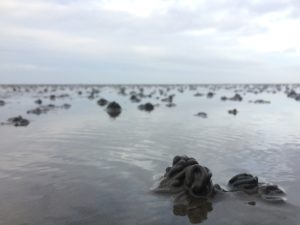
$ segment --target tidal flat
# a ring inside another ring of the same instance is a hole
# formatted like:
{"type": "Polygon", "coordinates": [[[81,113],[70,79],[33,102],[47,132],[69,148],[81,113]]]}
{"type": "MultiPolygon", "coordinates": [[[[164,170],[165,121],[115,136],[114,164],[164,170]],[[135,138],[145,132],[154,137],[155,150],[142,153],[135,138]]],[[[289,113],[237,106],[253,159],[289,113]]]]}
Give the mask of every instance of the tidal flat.
{"type": "Polygon", "coordinates": [[[171,224],[244,225],[256,224],[265,225],[300,225],[300,125],[300,85],[290,84],[225,84],[222,85],[0,85],[0,225],[116,225],[167,225],[171,224]],[[274,203],[265,201],[257,196],[238,192],[226,193],[218,195],[205,205],[193,207],[190,211],[175,204],[174,195],[153,193],[152,189],[176,155],[187,155],[193,157],[202,165],[211,169],[213,182],[225,188],[229,179],[239,173],[250,173],[258,177],[261,181],[280,185],[286,191],[287,197],[286,202],[274,203]]]}

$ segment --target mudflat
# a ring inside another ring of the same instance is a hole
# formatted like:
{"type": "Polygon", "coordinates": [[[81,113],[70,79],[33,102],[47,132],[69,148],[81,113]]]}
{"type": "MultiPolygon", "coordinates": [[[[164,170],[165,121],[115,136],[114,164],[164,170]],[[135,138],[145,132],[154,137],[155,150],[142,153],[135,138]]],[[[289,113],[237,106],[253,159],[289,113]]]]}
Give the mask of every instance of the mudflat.
{"type": "Polygon", "coordinates": [[[299,166],[300,152],[299,100],[300,88],[296,85],[276,85],[116,85],[112,86],[94,85],[4,85],[0,87],[0,225],[31,225],[128,224],[189,224],[194,223],[232,225],[232,224],[297,225],[300,221],[299,166]],[[251,173],[263,181],[280,185],[287,194],[287,201],[278,204],[267,202],[256,196],[238,192],[220,194],[208,202],[197,202],[196,206],[187,209],[186,205],[178,203],[172,194],[157,194],[151,190],[163,174],[175,155],[188,155],[194,157],[200,164],[209,168],[212,173],[213,182],[225,188],[229,179],[239,173],[251,173]]]}

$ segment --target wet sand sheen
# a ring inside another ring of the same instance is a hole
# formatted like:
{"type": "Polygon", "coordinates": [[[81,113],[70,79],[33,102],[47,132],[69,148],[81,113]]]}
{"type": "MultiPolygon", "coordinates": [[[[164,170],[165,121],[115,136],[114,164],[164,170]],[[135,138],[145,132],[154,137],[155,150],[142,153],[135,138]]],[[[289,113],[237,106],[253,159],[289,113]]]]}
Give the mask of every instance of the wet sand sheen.
{"type": "Polygon", "coordinates": [[[17,92],[11,91],[11,87],[2,87],[0,98],[6,102],[0,109],[0,122],[5,122],[9,117],[21,115],[31,120],[29,126],[18,128],[10,126],[0,126],[1,141],[0,146],[0,224],[168,224],[186,224],[199,221],[200,212],[196,212],[191,222],[188,216],[179,216],[180,212],[175,210],[171,195],[156,195],[149,190],[174,156],[185,154],[192,156],[212,170],[214,182],[225,185],[229,178],[240,172],[249,172],[284,187],[288,195],[287,203],[274,205],[240,194],[221,195],[212,201],[212,211],[207,212],[207,220],[202,220],[203,224],[298,224],[300,199],[298,191],[300,169],[298,165],[300,128],[297,127],[299,102],[287,97],[283,90],[275,94],[267,92],[277,88],[271,87],[258,94],[250,93],[243,95],[245,88],[237,87],[231,89],[210,87],[198,87],[196,91],[185,86],[182,94],[180,87],[172,88],[167,92],[167,87],[144,87],[145,95],[162,88],[168,95],[157,98],[159,91],[151,97],[141,97],[140,103],[135,103],[130,100],[130,91],[140,92],[139,88],[130,87],[126,89],[127,96],[120,92],[120,88],[110,87],[75,87],[55,90],[55,96],[68,92],[69,97],[50,99],[51,86],[48,93],[39,93],[44,87],[29,88],[29,93],[24,86],[17,92]],[[38,106],[33,102],[40,98],[46,104],[54,104],[58,106],[65,104],[73,105],[67,110],[55,109],[39,116],[25,113],[38,106]],[[122,113],[114,119],[107,115],[105,109],[96,103],[102,97],[110,101],[117,101],[122,107],[122,113]],[[221,96],[234,96],[234,90],[242,89],[243,101],[220,101],[221,96]],[[151,102],[155,107],[151,113],[139,110],[137,105],[151,102]],[[195,92],[208,93],[212,88],[216,96],[211,98],[194,96],[195,92]],[[169,103],[160,100],[175,93],[173,101],[177,106],[165,107],[169,103]],[[264,99],[269,100],[272,104],[252,104],[249,100],[264,99]],[[237,116],[229,115],[227,111],[236,108],[238,112],[237,116]],[[194,116],[199,112],[207,112],[207,118],[194,116]],[[257,202],[255,206],[246,204],[252,200],[257,202]],[[92,92],[93,88],[100,89],[99,93],[92,92]],[[83,94],[78,95],[79,89],[83,94]]]}

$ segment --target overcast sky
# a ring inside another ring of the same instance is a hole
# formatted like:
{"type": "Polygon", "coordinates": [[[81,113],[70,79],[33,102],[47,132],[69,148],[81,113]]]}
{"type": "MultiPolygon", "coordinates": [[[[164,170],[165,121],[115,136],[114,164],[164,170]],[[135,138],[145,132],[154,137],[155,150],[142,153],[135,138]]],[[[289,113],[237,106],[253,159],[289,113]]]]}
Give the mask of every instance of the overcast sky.
{"type": "Polygon", "coordinates": [[[300,82],[300,0],[295,0],[0,0],[0,83],[211,83],[236,82],[240,83],[255,82],[300,82]]]}

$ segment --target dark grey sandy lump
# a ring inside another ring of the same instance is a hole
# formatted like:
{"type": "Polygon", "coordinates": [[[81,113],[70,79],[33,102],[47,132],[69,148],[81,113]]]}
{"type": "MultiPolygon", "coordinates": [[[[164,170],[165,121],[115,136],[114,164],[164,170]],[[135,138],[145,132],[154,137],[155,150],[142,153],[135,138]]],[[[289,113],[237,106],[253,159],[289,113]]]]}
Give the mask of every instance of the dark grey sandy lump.
{"type": "Polygon", "coordinates": [[[137,103],[141,101],[136,95],[132,95],[130,98],[131,101],[135,103],[137,103]]]}
{"type": "Polygon", "coordinates": [[[6,104],[4,100],[0,100],[0,106],[4,106],[6,104]]]}
{"type": "Polygon", "coordinates": [[[35,101],[35,103],[41,105],[42,104],[42,100],[40,99],[39,99],[35,101]]]}
{"type": "Polygon", "coordinates": [[[112,111],[121,111],[122,109],[120,105],[116,102],[112,101],[114,102],[109,103],[107,107],[107,110],[112,111]]]}
{"type": "Polygon", "coordinates": [[[110,117],[114,118],[119,116],[121,113],[122,109],[120,105],[116,102],[112,101],[114,102],[109,103],[106,108],[106,112],[108,113],[110,117]]]}
{"type": "Polygon", "coordinates": [[[203,112],[200,112],[195,115],[202,118],[207,118],[207,113],[203,112]]]}
{"type": "Polygon", "coordinates": [[[214,186],[211,179],[212,175],[211,171],[207,167],[199,165],[195,159],[187,156],[175,156],[171,167],[167,167],[164,175],[161,179],[157,188],[154,189],[155,192],[164,192],[182,195],[183,194],[193,198],[212,199],[217,193],[236,192],[241,191],[250,194],[258,196],[264,200],[271,202],[285,202],[285,191],[277,185],[265,183],[258,183],[258,177],[248,173],[244,173],[238,174],[231,178],[228,183],[228,190],[223,189],[220,185],[216,184],[214,186]]]}
{"type": "Polygon", "coordinates": [[[200,97],[204,95],[204,94],[198,92],[193,95],[196,97],[200,97]]]}
{"type": "Polygon", "coordinates": [[[8,124],[11,124],[17,127],[22,126],[28,126],[30,122],[28,122],[30,121],[26,119],[21,116],[17,116],[19,117],[13,117],[8,119],[8,124]]]}
{"type": "Polygon", "coordinates": [[[228,110],[228,113],[233,115],[237,115],[238,112],[237,109],[231,109],[233,110],[228,110]]]}
{"type": "Polygon", "coordinates": [[[198,163],[195,159],[185,156],[175,156],[173,160],[172,167],[168,167],[159,185],[155,191],[160,192],[179,193],[177,192],[185,191],[189,195],[198,198],[207,198],[211,197],[214,193],[214,188],[211,180],[212,174],[208,168],[200,165],[198,163]]]}
{"type": "Polygon", "coordinates": [[[216,94],[212,92],[208,92],[207,95],[208,98],[211,98],[216,94]]]}
{"type": "Polygon", "coordinates": [[[258,185],[258,178],[250,174],[244,173],[240,174],[239,174],[233,177],[229,180],[228,185],[230,188],[230,190],[237,191],[244,191],[249,193],[257,191],[258,185]]]}
{"type": "Polygon", "coordinates": [[[242,101],[243,99],[241,95],[239,94],[235,94],[233,97],[229,98],[229,100],[236,101],[242,101]]]}
{"type": "Polygon", "coordinates": [[[108,101],[106,99],[102,98],[98,100],[97,103],[99,106],[103,106],[107,105],[108,101]]]}
{"type": "Polygon", "coordinates": [[[154,110],[154,105],[151,103],[148,103],[140,105],[137,107],[141,110],[147,111],[150,112],[153,110],[154,110]]]}
{"type": "Polygon", "coordinates": [[[254,101],[255,104],[269,104],[272,102],[268,101],[259,99],[259,100],[254,101]]]}

